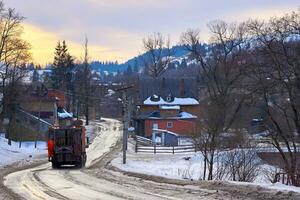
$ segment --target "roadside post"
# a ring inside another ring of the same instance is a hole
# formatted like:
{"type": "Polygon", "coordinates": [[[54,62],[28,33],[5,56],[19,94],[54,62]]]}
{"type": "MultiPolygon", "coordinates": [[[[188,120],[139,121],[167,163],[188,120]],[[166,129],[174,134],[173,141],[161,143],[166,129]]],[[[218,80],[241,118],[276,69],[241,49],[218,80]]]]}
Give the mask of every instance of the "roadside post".
{"type": "Polygon", "coordinates": [[[129,85],[131,86],[126,86],[115,91],[123,92],[122,93],[122,107],[123,129],[122,146],[123,160],[123,164],[126,164],[126,153],[127,149],[128,135],[128,131],[129,123],[128,125],[129,118],[128,120],[129,113],[128,115],[129,110],[128,107],[127,90],[134,87],[133,85],[129,85]]]}

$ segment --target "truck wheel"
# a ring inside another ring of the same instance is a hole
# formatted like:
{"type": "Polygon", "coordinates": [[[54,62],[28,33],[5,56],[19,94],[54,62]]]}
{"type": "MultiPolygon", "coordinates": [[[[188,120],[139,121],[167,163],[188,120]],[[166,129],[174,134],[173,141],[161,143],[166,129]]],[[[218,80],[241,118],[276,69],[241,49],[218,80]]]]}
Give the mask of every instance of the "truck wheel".
{"type": "Polygon", "coordinates": [[[57,162],[53,161],[52,162],[52,168],[55,169],[59,168],[60,166],[57,162]]]}
{"type": "Polygon", "coordinates": [[[82,161],[78,161],[80,162],[77,162],[75,166],[78,168],[82,168],[83,164],[82,166],[82,161]]]}

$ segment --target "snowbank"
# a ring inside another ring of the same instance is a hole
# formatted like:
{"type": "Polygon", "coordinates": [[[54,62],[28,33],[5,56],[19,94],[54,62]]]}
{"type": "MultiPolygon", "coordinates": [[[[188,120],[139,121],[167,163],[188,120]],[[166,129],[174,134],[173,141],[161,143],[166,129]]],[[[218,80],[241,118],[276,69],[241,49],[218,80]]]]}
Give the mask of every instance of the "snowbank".
{"type": "MultiPolygon", "coordinates": [[[[129,147],[127,155],[127,161],[126,165],[122,164],[122,155],[120,154],[117,158],[112,161],[112,165],[118,168],[123,171],[132,172],[156,176],[159,176],[172,179],[182,179],[197,180],[201,180],[203,175],[203,164],[204,160],[201,153],[195,153],[169,154],[152,154],[140,153],[136,154],[133,149],[133,144],[129,144],[129,147]]],[[[289,186],[283,185],[279,183],[272,184],[268,178],[264,173],[268,170],[274,170],[274,167],[266,164],[262,164],[260,168],[261,173],[257,177],[253,183],[243,182],[238,182],[228,181],[235,184],[254,185],[272,189],[293,191],[296,192],[300,192],[300,188],[289,186]]]]}
{"type": "Polygon", "coordinates": [[[20,149],[19,146],[19,142],[16,142],[12,141],[11,146],[7,144],[8,141],[1,134],[0,139],[0,168],[13,163],[21,161],[22,162],[30,162],[36,159],[43,158],[45,157],[45,161],[46,159],[47,149],[46,142],[38,142],[37,144],[37,148],[34,148],[34,142],[22,142],[21,147],[20,149]]]}
{"type": "Polygon", "coordinates": [[[140,158],[128,157],[125,165],[122,164],[122,159],[120,156],[112,161],[112,165],[124,171],[133,172],[157,176],[174,179],[188,179],[199,180],[203,173],[202,169],[203,157],[198,154],[193,156],[188,160],[187,160],[190,155],[165,155],[159,154],[153,155],[145,154],[141,155],[139,152],[140,158]]]}
{"type": "Polygon", "coordinates": [[[300,187],[290,186],[285,185],[281,183],[258,183],[256,182],[252,183],[244,182],[228,181],[233,184],[240,185],[259,186],[265,188],[277,190],[291,191],[295,192],[300,193],[300,187]]]}

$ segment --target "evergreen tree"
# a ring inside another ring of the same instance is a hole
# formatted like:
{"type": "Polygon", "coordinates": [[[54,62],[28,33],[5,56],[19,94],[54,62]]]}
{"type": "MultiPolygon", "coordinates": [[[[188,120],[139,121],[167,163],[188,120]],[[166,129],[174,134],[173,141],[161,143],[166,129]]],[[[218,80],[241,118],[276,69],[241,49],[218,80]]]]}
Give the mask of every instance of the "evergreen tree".
{"type": "Polygon", "coordinates": [[[55,53],[53,65],[53,71],[51,79],[52,79],[52,84],[53,88],[58,89],[67,90],[71,90],[72,84],[71,85],[73,69],[74,65],[72,56],[68,53],[68,49],[66,44],[64,40],[61,45],[60,41],[59,41],[55,49],[55,53]]]}
{"type": "Polygon", "coordinates": [[[186,59],[183,59],[180,65],[180,68],[183,69],[187,68],[187,64],[186,59]]]}
{"type": "Polygon", "coordinates": [[[176,64],[171,62],[171,64],[170,62],[167,69],[170,70],[176,69],[176,64]]]}
{"type": "Polygon", "coordinates": [[[39,75],[36,69],[34,69],[32,78],[32,82],[36,82],[39,81],[39,75]]]}
{"type": "Polygon", "coordinates": [[[135,59],[134,62],[134,67],[133,71],[134,73],[138,73],[139,72],[137,59],[135,59]]]}
{"type": "Polygon", "coordinates": [[[129,76],[132,75],[133,71],[131,65],[129,64],[127,68],[126,74],[129,76]]]}

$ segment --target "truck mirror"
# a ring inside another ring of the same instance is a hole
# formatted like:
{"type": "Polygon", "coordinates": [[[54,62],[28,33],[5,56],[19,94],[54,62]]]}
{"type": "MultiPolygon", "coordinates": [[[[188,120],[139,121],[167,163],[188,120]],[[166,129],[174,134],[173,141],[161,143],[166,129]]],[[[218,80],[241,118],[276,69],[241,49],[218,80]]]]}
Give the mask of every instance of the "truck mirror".
{"type": "Polygon", "coordinates": [[[89,148],[90,140],[89,142],[89,137],[86,137],[86,143],[85,148],[89,148]]]}

